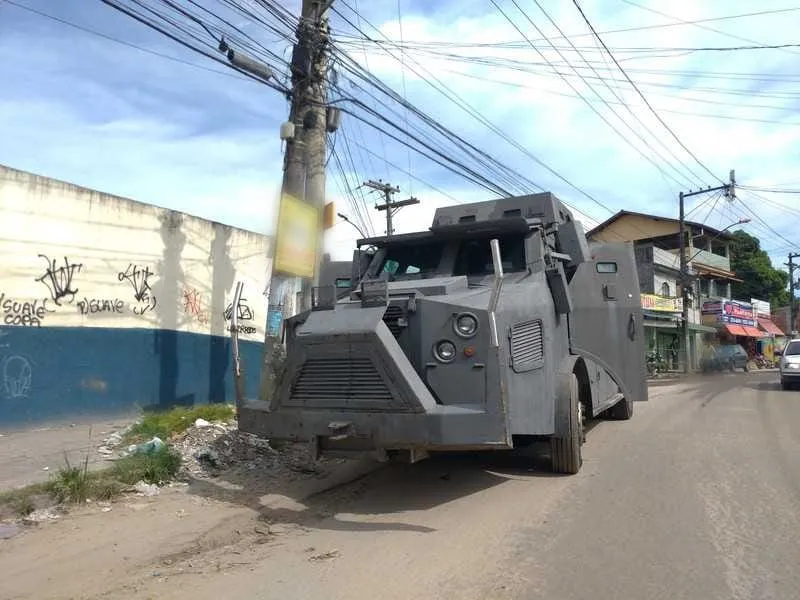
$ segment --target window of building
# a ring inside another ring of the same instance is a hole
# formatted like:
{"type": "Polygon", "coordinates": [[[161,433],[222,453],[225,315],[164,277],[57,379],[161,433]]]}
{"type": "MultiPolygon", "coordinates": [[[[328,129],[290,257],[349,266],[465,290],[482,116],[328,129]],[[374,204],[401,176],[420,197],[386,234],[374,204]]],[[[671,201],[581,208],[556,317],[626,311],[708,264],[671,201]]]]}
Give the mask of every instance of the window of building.
{"type": "Polygon", "coordinates": [[[671,293],[670,286],[668,282],[663,282],[662,286],[661,287],[661,295],[665,297],[671,297],[671,293]]]}

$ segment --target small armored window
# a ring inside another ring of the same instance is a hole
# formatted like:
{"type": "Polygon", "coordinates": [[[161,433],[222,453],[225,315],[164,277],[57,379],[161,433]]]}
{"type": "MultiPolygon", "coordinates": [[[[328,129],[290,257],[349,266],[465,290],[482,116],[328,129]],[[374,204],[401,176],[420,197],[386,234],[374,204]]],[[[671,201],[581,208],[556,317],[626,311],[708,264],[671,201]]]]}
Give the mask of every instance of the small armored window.
{"type": "Polygon", "coordinates": [[[384,266],[383,271],[387,273],[394,274],[396,273],[400,266],[400,262],[390,259],[385,262],[384,266]]]}
{"type": "Polygon", "coordinates": [[[517,208],[519,209],[515,209],[505,210],[503,213],[503,217],[505,218],[514,217],[522,216],[521,209],[517,208]]]}
{"type": "Polygon", "coordinates": [[[598,273],[607,274],[613,274],[617,273],[617,262],[597,262],[596,265],[596,269],[598,273]]]}
{"type": "Polygon", "coordinates": [[[351,280],[348,278],[337,278],[335,281],[335,287],[338,288],[347,288],[351,287],[351,280]]]}
{"type": "Polygon", "coordinates": [[[419,274],[421,271],[420,267],[412,265],[408,265],[405,271],[405,274],[419,274]]]}
{"type": "Polygon", "coordinates": [[[475,215],[467,215],[459,218],[459,223],[469,223],[477,221],[475,215]]]}

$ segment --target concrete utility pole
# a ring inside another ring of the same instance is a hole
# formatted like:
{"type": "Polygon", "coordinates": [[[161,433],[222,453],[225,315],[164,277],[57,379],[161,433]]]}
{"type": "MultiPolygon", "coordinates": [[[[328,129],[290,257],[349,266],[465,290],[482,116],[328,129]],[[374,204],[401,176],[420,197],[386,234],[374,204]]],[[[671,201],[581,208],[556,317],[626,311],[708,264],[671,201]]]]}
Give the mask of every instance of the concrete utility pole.
{"type": "MultiPolygon", "coordinates": [[[[281,196],[288,195],[315,207],[321,215],[313,280],[304,280],[302,284],[302,310],[310,308],[312,288],[318,280],[323,247],[321,222],[325,205],[325,161],[327,133],[326,82],[325,78],[328,60],[329,27],[326,13],[333,1],[303,0],[301,16],[291,62],[292,93],[289,120],[282,128],[281,137],[287,142],[284,157],[284,173],[281,196]]],[[[271,394],[275,376],[275,360],[279,352],[284,312],[284,297],[296,297],[294,286],[295,278],[275,270],[275,252],[273,251],[273,265],[270,279],[268,297],[267,331],[259,396],[262,400],[268,399],[271,394]]]]}
{"type": "Polygon", "coordinates": [[[394,213],[402,207],[420,203],[418,199],[413,197],[400,201],[392,201],[392,195],[400,191],[400,187],[394,187],[390,184],[377,181],[369,180],[362,185],[369,187],[384,194],[384,203],[374,206],[379,211],[386,211],[386,218],[387,226],[386,233],[388,237],[394,235],[393,220],[394,213]]]}
{"type": "Polygon", "coordinates": [[[735,197],[735,170],[731,170],[729,174],[729,183],[719,186],[685,193],[681,191],[679,195],[679,246],[680,276],[682,304],[682,339],[684,350],[684,373],[690,373],[689,315],[689,288],[690,278],[688,272],[685,215],[685,198],[716,191],[724,191],[729,201],[733,201],[735,197]]]}
{"type": "Polygon", "coordinates": [[[795,329],[796,310],[795,291],[797,287],[794,277],[794,271],[797,266],[792,260],[796,258],[800,258],[800,253],[791,253],[788,255],[789,283],[790,298],[789,301],[789,335],[792,336],[795,329]]]}

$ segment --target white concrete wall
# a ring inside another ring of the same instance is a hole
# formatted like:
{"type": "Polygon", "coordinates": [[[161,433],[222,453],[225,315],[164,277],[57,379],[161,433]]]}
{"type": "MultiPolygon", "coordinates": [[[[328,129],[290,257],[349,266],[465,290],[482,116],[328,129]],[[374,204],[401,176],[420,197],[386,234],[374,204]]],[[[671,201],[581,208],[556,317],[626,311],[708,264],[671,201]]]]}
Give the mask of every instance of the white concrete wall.
{"type": "Polygon", "coordinates": [[[93,327],[166,329],[204,334],[229,335],[230,322],[224,315],[229,308],[237,280],[244,282],[244,301],[239,307],[241,339],[263,341],[266,315],[265,291],[269,272],[269,239],[265,236],[0,166],[0,324],[24,327],[93,327]]]}

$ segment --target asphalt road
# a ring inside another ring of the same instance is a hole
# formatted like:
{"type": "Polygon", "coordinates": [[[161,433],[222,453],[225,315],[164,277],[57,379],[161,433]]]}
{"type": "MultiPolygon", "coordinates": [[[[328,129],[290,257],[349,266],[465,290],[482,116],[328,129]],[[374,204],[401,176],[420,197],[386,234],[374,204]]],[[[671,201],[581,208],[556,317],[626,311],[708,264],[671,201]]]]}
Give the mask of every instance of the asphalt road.
{"type": "Polygon", "coordinates": [[[715,600],[800,599],[800,392],[780,392],[774,373],[724,374],[653,387],[651,402],[637,404],[632,422],[599,422],[588,434],[584,467],[577,476],[552,476],[543,465],[497,456],[438,458],[414,465],[388,468],[293,507],[265,504],[264,514],[271,522],[297,524],[301,532],[284,537],[279,544],[241,552],[241,571],[181,577],[137,588],[143,594],[156,592],[170,598],[291,598],[318,599],[497,598],[565,600],[715,600]]]}
{"type": "MultiPolygon", "coordinates": [[[[583,470],[573,477],[548,474],[544,460],[526,461],[504,455],[440,457],[413,465],[385,467],[349,484],[297,501],[279,493],[260,495],[254,505],[216,504],[183,495],[165,497],[138,511],[118,509],[62,526],[64,550],[50,553],[74,564],[70,569],[84,594],[68,593],[63,583],[32,579],[24,585],[37,592],[4,595],[13,598],[109,598],[361,600],[441,599],[654,600],[800,600],[800,392],[780,392],[775,373],[728,374],[653,386],[649,403],[636,404],[634,418],[627,422],[600,421],[588,433],[583,470]],[[118,542],[98,560],[89,547],[111,526],[118,542]],[[133,543],[143,544],[153,562],[133,569],[133,543]],[[269,523],[270,534],[257,541],[245,535],[256,523],[269,523]],[[180,523],[181,535],[159,536],[159,531],[180,523]]],[[[32,571],[51,569],[42,556],[56,538],[44,535],[20,539],[14,555],[28,547],[32,571]]],[[[14,580],[21,591],[24,569],[18,564],[14,580]]]]}

